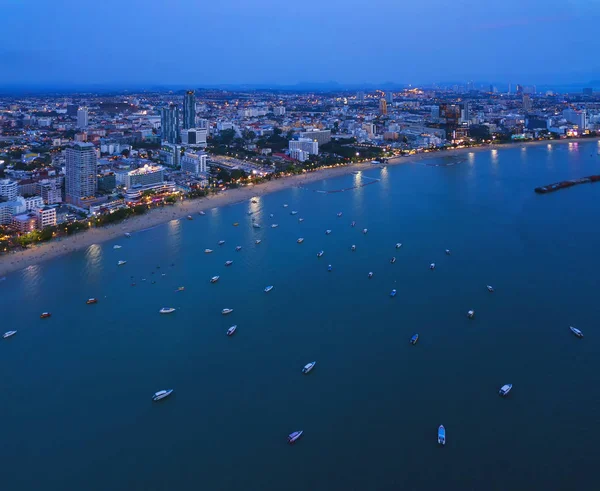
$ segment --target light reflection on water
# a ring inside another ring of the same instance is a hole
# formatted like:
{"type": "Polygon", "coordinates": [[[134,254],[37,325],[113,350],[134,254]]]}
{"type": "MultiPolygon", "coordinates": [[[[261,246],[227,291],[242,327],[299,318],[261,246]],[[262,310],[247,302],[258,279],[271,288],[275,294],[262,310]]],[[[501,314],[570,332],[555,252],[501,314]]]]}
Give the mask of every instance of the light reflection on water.
{"type": "Polygon", "coordinates": [[[96,244],[92,244],[86,249],[85,254],[85,271],[88,276],[95,279],[101,271],[102,267],[102,249],[100,245],[96,244]]]}
{"type": "Polygon", "coordinates": [[[41,291],[42,275],[42,268],[37,265],[31,265],[23,270],[23,287],[26,293],[26,296],[31,295],[39,295],[41,291]]]}
{"type": "Polygon", "coordinates": [[[167,225],[168,229],[167,238],[167,243],[169,250],[169,254],[174,254],[180,252],[181,242],[181,235],[182,225],[181,220],[174,220],[169,221],[167,225]]]}

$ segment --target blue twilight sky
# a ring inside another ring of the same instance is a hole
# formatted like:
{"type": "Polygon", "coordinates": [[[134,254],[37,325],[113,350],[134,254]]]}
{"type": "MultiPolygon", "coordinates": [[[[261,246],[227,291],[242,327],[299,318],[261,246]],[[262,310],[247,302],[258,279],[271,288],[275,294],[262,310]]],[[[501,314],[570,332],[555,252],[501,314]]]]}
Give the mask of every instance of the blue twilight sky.
{"type": "Polygon", "coordinates": [[[521,83],[570,83],[600,79],[600,38],[597,27],[600,22],[600,0],[427,0],[419,1],[387,0],[304,0],[296,2],[277,0],[0,0],[2,35],[0,43],[0,85],[29,84],[106,84],[123,85],[186,84],[198,87],[214,84],[287,84],[334,81],[349,84],[390,82],[413,83],[473,80],[521,83]]]}

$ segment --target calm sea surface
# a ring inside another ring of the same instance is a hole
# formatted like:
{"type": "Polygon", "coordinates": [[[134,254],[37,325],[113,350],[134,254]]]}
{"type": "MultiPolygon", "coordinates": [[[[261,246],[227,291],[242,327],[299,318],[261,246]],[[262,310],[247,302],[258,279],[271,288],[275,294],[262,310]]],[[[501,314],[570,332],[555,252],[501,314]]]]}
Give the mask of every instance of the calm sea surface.
{"type": "Polygon", "coordinates": [[[0,441],[1,489],[6,491],[269,490],[597,490],[600,429],[600,229],[600,184],[584,185],[546,195],[536,195],[532,188],[556,181],[600,173],[600,144],[583,142],[561,145],[493,150],[463,156],[465,161],[451,166],[432,166],[454,161],[447,158],[367,171],[280,192],[246,203],[208,211],[206,215],[173,222],[12,274],[0,282],[1,330],[18,329],[18,335],[0,342],[0,441]],[[163,388],[176,389],[170,399],[153,404],[151,394],[163,388]],[[286,444],[286,435],[297,429],[306,432],[294,447],[286,444]],[[437,426],[447,427],[447,447],[437,446],[437,426]],[[372,181],[380,182],[340,193],[321,193],[372,181]],[[497,396],[500,385],[515,385],[507,399],[497,396]],[[569,332],[569,324],[582,329],[586,337],[580,341],[569,332]],[[301,368],[314,359],[318,363],[310,375],[302,375],[301,368]],[[163,305],[177,308],[173,315],[158,315],[163,305]],[[239,326],[233,338],[224,333],[233,323],[239,326]],[[408,344],[413,333],[421,335],[416,346],[408,344]],[[87,297],[98,297],[98,305],[85,305],[87,297]],[[474,321],[465,317],[469,308],[477,312],[474,321]],[[51,319],[40,320],[42,311],[52,311],[51,319]],[[221,316],[222,308],[234,308],[232,315],[221,316]],[[253,217],[263,228],[251,228],[253,217]]]}

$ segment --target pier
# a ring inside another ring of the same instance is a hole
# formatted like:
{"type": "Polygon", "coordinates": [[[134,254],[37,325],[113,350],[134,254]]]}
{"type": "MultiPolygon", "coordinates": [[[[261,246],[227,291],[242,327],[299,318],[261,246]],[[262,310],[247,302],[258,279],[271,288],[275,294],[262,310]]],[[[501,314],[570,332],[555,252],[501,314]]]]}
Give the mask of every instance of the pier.
{"type": "Polygon", "coordinates": [[[587,183],[592,183],[600,181],[600,175],[594,175],[590,176],[577,179],[569,180],[535,188],[534,191],[540,194],[544,194],[556,191],[577,185],[587,183]]]}

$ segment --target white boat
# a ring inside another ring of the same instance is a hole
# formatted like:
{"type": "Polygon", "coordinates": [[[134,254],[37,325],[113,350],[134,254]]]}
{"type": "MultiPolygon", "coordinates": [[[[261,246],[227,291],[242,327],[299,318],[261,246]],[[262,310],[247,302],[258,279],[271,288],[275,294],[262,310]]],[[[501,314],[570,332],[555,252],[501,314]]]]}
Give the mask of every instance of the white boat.
{"type": "Polygon", "coordinates": [[[356,245],[352,245],[351,248],[352,251],[355,251],[356,249],[356,245]]]}
{"type": "Polygon", "coordinates": [[[220,240],[218,243],[219,247],[220,246],[225,244],[225,241],[224,240],[220,240]]]}
{"type": "Polygon", "coordinates": [[[222,309],[222,315],[226,315],[232,313],[233,311],[234,310],[229,308],[226,308],[222,309]]]}
{"type": "Polygon", "coordinates": [[[205,214],[205,212],[204,211],[200,211],[199,214],[199,215],[204,216],[205,214]]]}
{"type": "Polygon", "coordinates": [[[272,223],[271,228],[277,228],[278,226],[278,224],[273,224],[272,223]]]}
{"type": "Polygon", "coordinates": [[[113,249],[119,249],[123,247],[119,245],[115,245],[114,244],[113,249]]]}
{"type": "Polygon", "coordinates": [[[274,287],[272,285],[268,285],[270,286],[265,287],[264,291],[266,292],[264,293],[267,293],[271,291],[274,287]]]}
{"type": "Polygon", "coordinates": [[[288,204],[283,204],[283,207],[286,208],[288,207],[288,204]]]}
{"type": "Polygon", "coordinates": [[[351,224],[352,227],[355,227],[356,223],[355,221],[352,221],[351,224]]]}
{"type": "Polygon", "coordinates": [[[166,390],[161,390],[155,393],[152,398],[153,401],[159,401],[171,395],[173,391],[173,389],[168,389],[166,390]]]}
{"type": "Polygon", "coordinates": [[[342,216],[342,212],[338,212],[337,215],[337,217],[341,217],[342,216]]]}
{"type": "Polygon", "coordinates": [[[314,367],[316,365],[316,361],[312,361],[314,362],[310,362],[305,365],[302,370],[302,373],[306,374],[310,372],[314,367]]]}
{"type": "Polygon", "coordinates": [[[451,255],[451,251],[448,249],[446,249],[445,252],[446,255],[451,255]]]}
{"type": "Polygon", "coordinates": [[[438,429],[438,444],[443,445],[447,444],[446,443],[446,434],[445,427],[442,425],[440,425],[438,429]]]}
{"type": "Polygon", "coordinates": [[[393,289],[390,294],[390,297],[395,297],[397,293],[397,290],[395,289],[393,289]]]}
{"type": "Polygon", "coordinates": [[[210,281],[211,283],[215,283],[219,280],[220,276],[213,276],[210,281]]]}
{"type": "Polygon", "coordinates": [[[302,238],[298,238],[297,241],[298,244],[303,243],[304,239],[305,238],[300,237],[302,238]]]}
{"type": "Polygon", "coordinates": [[[233,262],[232,260],[231,260],[229,260],[225,262],[225,266],[229,266],[234,263],[233,262]]]}
{"type": "Polygon", "coordinates": [[[368,230],[369,229],[364,228],[366,229],[363,229],[363,234],[367,234],[368,230]]]}
{"type": "Polygon", "coordinates": [[[512,384],[505,384],[500,388],[499,393],[501,396],[505,396],[510,392],[512,388],[512,384]]]}
{"type": "Polygon", "coordinates": [[[317,253],[317,257],[321,257],[324,253],[324,251],[322,250],[317,253]]]}
{"type": "Polygon", "coordinates": [[[325,234],[326,232],[326,236],[327,235],[331,234],[332,231],[329,229],[327,230],[326,230],[325,234]]]}
{"type": "Polygon", "coordinates": [[[193,220],[193,217],[190,215],[188,215],[187,218],[189,220],[193,220]]]}
{"type": "Polygon", "coordinates": [[[253,223],[253,227],[258,229],[262,227],[258,224],[256,223],[255,223],[253,223]]]}
{"type": "Polygon", "coordinates": [[[125,235],[125,237],[129,238],[132,236],[130,235],[132,234],[128,233],[123,234],[125,235]]]}
{"type": "Polygon", "coordinates": [[[255,242],[256,245],[257,243],[257,245],[261,243],[261,239],[257,239],[255,242]]]}
{"type": "Polygon", "coordinates": [[[392,257],[390,261],[390,263],[394,264],[396,261],[396,257],[392,257]]]}
{"type": "Polygon", "coordinates": [[[291,211],[290,215],[291,213],[291,215],[295,215],[299,212],[295,211],[291,211]]]}
{"type": "Polygon", "coordinates": [[[369,272],[368,274],[368,278],[372,278],[373,276],[373,272],[369,272]]]}
{"type": "Polygon", "coordinates": [[[469,319],[473,319],[475,314],[474,310],[470,310],[467,312],[467,316],[469,319]]]}
{"type": "Polygon", "coordinates": [[[287,439],[289,444],[293,444],[302,436],[303,432],[302,430],[300,431],[295,431],[292,433],[288,435],[287,439]]]}
{"type": "Polygon", "coordinates": [[[490,285],[487,285],[486,287],[489,292],[494,292],[494,288],[490,285]]]}
{"type": "Polygon", "coordinates": [[[434,264],[436,263],[431,263],[429,268],[431,269],[429,270],[434,270],[436,265],[434,264]]]}
{"type": "Polygon", "coordinates": [[[203,252],[207,253],[211,253],[214,251],[211,249],[205,249],[205,251],[203,252]]]}
{"type": "Polygon", "coordinates": [[[582,331],[572,326],[569,327],[569,328],[574,335],[580,338],[583,338],[583,334],[582,331]]]}
{"type": "Polygon", "coordinates": [[[164,307],[159,310],[160,315],[161,314],[169,314],[175,311],[177,309],[170,307],[164,307]]]}
{"type": "Polygon", "coordinates": [[[227,336],[230,336],[234,334],[237,328],[237,325],[232,325],[227,331],[227,336]]]}
{"type": "Polygon", "coordinates": [[[300,223],[304,221],[304,218],[299,218],[298,220],[300,223]]]}
{"type": "Polygon", "coordinates": [[[16,330],[12,330],[3,334],[3,338],[5,339],[10,337],[16,334],[17,332],[16,330]]]}
{"type": "Polygon", "coordinates": [[[395,248],[398,249],[402,247],[402,243],[396,243],[395,248]]]}
{"type": "Polygon", "coordinates": [[[238,246],[240,245],[236,246],[235,250],[238,251],[240,251],[242,248],[242,246],[238,246]]]}
{"type": "Polygon", "coordinates": [[[117,264],[119,265],[117,266],[120,266],[126,264],[127,261],[123,260],[119,260],[117,264]]]}

